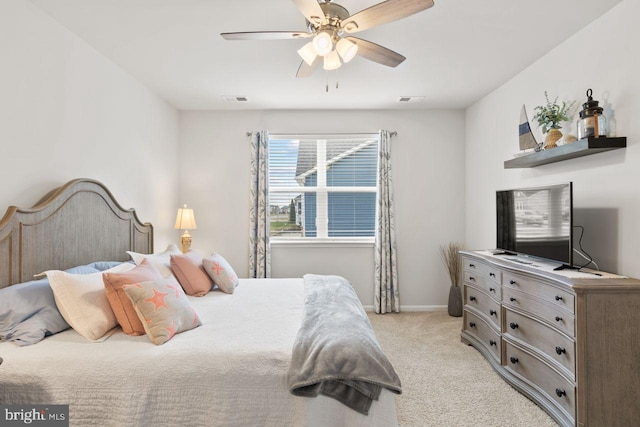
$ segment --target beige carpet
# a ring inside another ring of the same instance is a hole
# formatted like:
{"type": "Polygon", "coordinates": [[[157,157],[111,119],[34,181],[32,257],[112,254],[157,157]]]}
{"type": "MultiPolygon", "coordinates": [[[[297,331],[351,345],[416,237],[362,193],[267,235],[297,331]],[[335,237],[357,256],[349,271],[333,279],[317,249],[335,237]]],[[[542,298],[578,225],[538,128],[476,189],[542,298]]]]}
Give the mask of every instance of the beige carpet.
{"type": "Polygon", "coordinates": [[[398,373],[402,382],[403,394],[396,397],[399,425],[404,427],[453,426],[494,427],[498,426],[551,427],[557,425],[545,412],[501,379],[477,350],[460,342],[461,318],[450,317],[446,312],[434,312],[418,313],[408,313],[377,315],[370,312],[369,316],[379,342],[398,373]]]}

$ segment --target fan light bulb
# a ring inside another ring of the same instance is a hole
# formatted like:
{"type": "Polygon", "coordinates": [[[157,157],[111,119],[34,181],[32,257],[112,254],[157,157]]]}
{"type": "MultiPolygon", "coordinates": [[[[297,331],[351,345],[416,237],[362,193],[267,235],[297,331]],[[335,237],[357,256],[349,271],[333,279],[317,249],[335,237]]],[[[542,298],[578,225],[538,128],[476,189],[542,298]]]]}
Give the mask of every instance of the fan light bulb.
{"type": "Polygon", "coordinates": [[[317,55],[324,56],[328,54],[332,51],[333,47],[332,38],[330,34],[326,31],[322,31],[315,36],[313,40],[313,46],[317,55]]]}
{"type": "Polygon", "coordinates": [[[334,50],[333,49],[330,53],[325,56],[324,57],[324,63],[323,68],[326,70],[334,70],[338,68],[342,65],[338,53],[334,50]]]}
{"type": "Polygon", "coordinates": [[[310,66],[312,66],[314,62],[318,55],[317,54],[314,47],[313,42],[309,42],[300,49],[297,52],[306,63],[310,66]]]}
{"type": "Polygon", "coordinates": [[[343,38],[338,41],[336,45],[336,49],[342,58],[345,63],[347,63],[353,59],[357,53],[358,49],[358,45],[348,40],[343,38]]]}

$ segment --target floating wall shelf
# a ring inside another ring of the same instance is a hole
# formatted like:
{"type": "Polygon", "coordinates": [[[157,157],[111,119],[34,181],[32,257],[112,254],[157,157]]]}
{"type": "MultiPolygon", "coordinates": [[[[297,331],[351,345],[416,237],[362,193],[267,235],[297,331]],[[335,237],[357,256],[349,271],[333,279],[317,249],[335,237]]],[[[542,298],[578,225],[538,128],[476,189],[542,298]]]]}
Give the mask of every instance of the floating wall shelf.
{"type": "Polygon", "coordinates": [[[622,148],[626,148],[626,137],[601,137],[597,138],[593,137],[588,137],[569,144],[563,145],[550,149],[541,151],[504,161],[504,168],[530,168],[542,165],[570,159],[622,148]]]}

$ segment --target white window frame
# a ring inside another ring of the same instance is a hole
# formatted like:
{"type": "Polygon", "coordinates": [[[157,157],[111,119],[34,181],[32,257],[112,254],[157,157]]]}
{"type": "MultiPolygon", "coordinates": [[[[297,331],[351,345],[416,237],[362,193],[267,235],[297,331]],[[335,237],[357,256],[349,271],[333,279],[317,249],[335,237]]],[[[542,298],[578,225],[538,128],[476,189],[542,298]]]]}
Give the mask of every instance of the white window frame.
{"type": "Polygon", "coordinates": [[[270,140],[277,140],[318,139],[317,170],[317,187],[278,187],[274,189],[269,188],[269,193],[316,193],[316,237],[286,237],[270,236],[270,242],[273,247],[281,245],[301,247],[315,247],[319,246],[328,247],[334,246],[345,247],[373,247],[375,243],[375,236],[361,237],[328,237],[328,194],[338,192],[368,192],[377,193],[377,186],[331,187],[326,187],[326,172],[327,168],[326,151],[326,142],[333,137],[347,138],[378,139],[379,145],[379,134],[375,133],[341,134],[307,134],[299,133],[291,134],[276,133],[268,135],[270,140]],[[320,206],[325,206],[321,213],[320,206]]]}

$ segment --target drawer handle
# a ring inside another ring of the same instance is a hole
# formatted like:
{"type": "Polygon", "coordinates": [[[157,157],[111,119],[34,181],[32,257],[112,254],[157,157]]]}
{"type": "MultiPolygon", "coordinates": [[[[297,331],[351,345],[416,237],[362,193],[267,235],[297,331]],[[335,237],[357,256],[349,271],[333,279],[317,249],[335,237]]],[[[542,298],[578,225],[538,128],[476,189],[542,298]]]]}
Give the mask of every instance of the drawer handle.
{"type": "Polygon", "coordinates": [[[514,280],[510,280],[509,284],[510,283],[511,285],[515,285],[518,283],[514,280]]]}
{"type": "Polygon", "coordinates": [[[470,301],[477,301],[477,298],[475,296],[471,296],[469,297],[470,301]]]}
{"type": "Polygon", "coordinates": [[[562,317],[556,316],[555,319],[557,322],[561,322],[563,319],[562,317]]]}
{"type": "Polygon", "coordinates": [[[511,329],[515,329],[514,330],[518,328],[518,324],[514,322],[511,322],[510,325],[511,329]]]}
{"type": "Polygon", "coordinates": [[[470,275],[469,280],[475,282],[476,280],[472,275],[471,277],[470,275]]]}
{"type": "Polygon", "coordinates": [[[557,347],[556,345],[555,350],[558,355],[560,355],[564,353],[566,354],[566,349],[558,346],[557,347]]]}
{"type": "Polygon", "coordinates": [[[494,292],[495,294],[495,288],[490,287],[490,289],[489,287],[490,292],[494,292]]]}
{"type": "Polygon", "coordinates": [[[514,297],[510,297],[510,301],[513,302],[517,301],[516,300],[516,298],[514,297]]]}
{"type": "Polygon", "coordinates": [[[557,387],[555,391],[557,396],[560,397],[566,396],[566,391],[558,388],[557,387]]]}
{"type": "Polygon", "coordinates": [[[490,273],[490,275],[489,273],[490,277],[496,277],[495,273],[490,273]]]}
{"type": "Polygon", "coordinates": [[[555,300],[558,301],[564,301],[562,296],[555,296],[555,300]]]}
{"type": "Polygon", "coordinates": [[[475,268],[475,264],[469,264],[470,269],[471,268],[475,268]]]}
{"type": "Polygon", "coordinates": [[[490,315],[496,315],[497,318],[497,311],[495,310],[490,310],[490,315]]]}
{"type": "Polygon", "coordinates": [[[496,346],[497,348],[497,342],[494,340],[490,340],[490,345],[492,346],[496,346]]]}
{"type": "Polygon", "coordinates": [[[476,327],[476,323],[475,322],[471,322],[470,321],[469,326],[472,328],[476,327]]]}
{"type": "Polygon", "coordinates": [[[519,359],[515,357],[510,357],[510,359],[511,363],[516,364],[520,361],[517,360],[519,359]]]}

